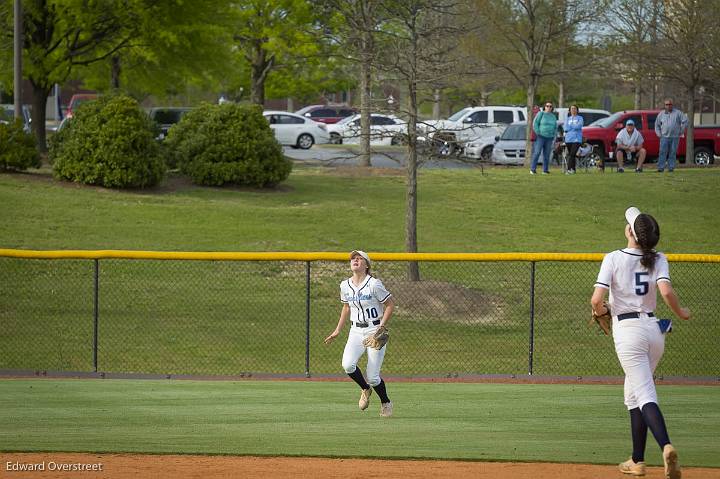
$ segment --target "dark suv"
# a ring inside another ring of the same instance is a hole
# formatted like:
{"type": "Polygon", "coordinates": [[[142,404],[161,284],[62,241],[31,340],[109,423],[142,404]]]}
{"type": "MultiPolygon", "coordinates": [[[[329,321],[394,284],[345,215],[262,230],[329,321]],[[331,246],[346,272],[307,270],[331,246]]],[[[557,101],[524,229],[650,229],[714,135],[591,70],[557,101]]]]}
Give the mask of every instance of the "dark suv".
{"type": "Polygon", "coordinates": [[[188,107],[155,107],[150,110],[149,113],[150,118],[156,122],[160,128],[160,132],[157,138],[159,140],[163,140],[166,136],[171,126],[179,122],[184,115],[192,109],[188,107]]]}
{"type": "Polygon", "coordinates": [[[336,123],[342,119],[358,112],[356,110],[346,105],[311,105],[294,112],[297,114],[313,120],[319,122],[330,124],[336,123]]]}

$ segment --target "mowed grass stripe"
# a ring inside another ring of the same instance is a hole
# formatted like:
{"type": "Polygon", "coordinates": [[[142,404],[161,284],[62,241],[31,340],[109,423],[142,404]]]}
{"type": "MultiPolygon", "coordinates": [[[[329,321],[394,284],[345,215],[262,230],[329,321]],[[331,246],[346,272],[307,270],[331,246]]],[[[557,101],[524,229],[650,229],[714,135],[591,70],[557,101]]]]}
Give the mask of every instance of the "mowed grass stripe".
{"type": "MultiPolygon", "coordinates": [[[[21,175],[0,175],[0,202],[3,206],[3,247],[34,249],[123,249],[182,251],[347,251],[360,247],[368,251],[403,251],[405,242],[405,180],[399,171],[385,177],[346,169],[296,167],[287,182],[275,190],[196,187],[171,177],[162,188],[129,192],[73,185],[52,180],[47,171],[21,175]]],[[[418,182],[418,238],[421,252],[607,252],[623,245],[622,226],[624,209],[632,204],[655,215],[662,226],[661,250],[678,253],[717,253],[720,218],[707,200],[716,196],[720,169],[681,169],[672,174],[578,174],[569,178],[556,171],[551,176],[531,177],[524,168],[496,168],[484,170],[421,170],[418,182]]]]}
{"type": "MultiPolygon", "coordinates": [[[[193,381],[71,380],[4,380],[0,382],[0,451],[51,451],[289,455],[344,457],[417,458],[598,463],[616,464],[631,452],[627,413],[622,403],[621,386],[577,385],[551,385],[391,383],[387,387],[396,407],[396,415],[389,419],[379,418],[377,397],[373,396],[370,409],[361,413],[357,408],[357,388],[349,382],[193,381]]],[[[679,448],[682,464],[689,466],[720,467],[720,396],[714,387],[661,386],[658,391],[673,443],[679,448]]],[[[660,452],[649,435],[646,459],[650,465],[661,465],[660,452]]]]}

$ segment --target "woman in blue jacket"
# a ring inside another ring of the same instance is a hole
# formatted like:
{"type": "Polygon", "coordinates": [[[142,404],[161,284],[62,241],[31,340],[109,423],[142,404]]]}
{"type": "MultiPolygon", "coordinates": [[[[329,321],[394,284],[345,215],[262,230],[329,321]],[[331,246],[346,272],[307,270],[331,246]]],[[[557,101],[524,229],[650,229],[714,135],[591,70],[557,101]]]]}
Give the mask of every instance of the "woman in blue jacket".
{"type": "Polygon", "coordinates": [[[565,121],[563,127],[565,136],[564,141],[568,149],[568,165],[567,174],[575,174],[577,152],[582,142],[582,129],[584,125],[584,121],[583,117],[579,115],[579,108],[575,105],[570,105],[569,113],[565,121]]]}
{"type": "Polygon", "coordinates": [[[533,122],[533,130],[536,134],[536,138],[533,149],[531,167],[530,173],[534,175],[536,172],[537,165],[541,152],[543,155],[543,174],[549,174],[549,165],[557,129],[557,118],[553,111],[553,106],[552,102],[545,102],[543,110],[537,113],[533,122]]]}

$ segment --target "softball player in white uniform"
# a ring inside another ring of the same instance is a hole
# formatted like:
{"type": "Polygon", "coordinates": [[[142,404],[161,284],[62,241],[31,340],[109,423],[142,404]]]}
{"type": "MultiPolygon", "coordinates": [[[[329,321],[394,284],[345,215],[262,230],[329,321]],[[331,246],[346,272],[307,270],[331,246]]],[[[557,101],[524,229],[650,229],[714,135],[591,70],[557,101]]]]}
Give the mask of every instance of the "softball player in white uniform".
{"type": "Polygon", "coordinates": [[[656,294],[659,289],[664,301],[679,318],[686,320],[690,318],[689,310],[680,306],[679,301],[671,285],[667,258],[654,250],[660,236],[659,226],[653,217],[642,213],[633,206],[625,212],[627,223],[625,230],[627,248],[611,252],[604,257],[591,301],[593,310],[602,315],[606,310],[604,300],[609,289],[609,306],[613,316],[613,335],[617,356],[625,373],[624,400],[630,414],[633,449],[632,457],[619,465],[621,472],[637,476],[645,475],[644,456],[648,427],[663,451],[666,479],[677,479],[681,477],[676,450],[670,442],[663,416],[659,408],[653,373],[664,352],[665,335],[668,325],[657,320],[654,314],[656,303],[656,294]]]}
{"type": "Polygon", "coordinates": [[[362,410],[367,409],[373,388],[381,400],[380,415],[386,417],[392,416],[393,405],[387,395],[385,384],[380,375],[380,371],[384,358],[387,344],[379,350],[364,347],[363,339],[373,335],[380,326],[385,326],[391,317],[394,307],[392,296],[385,288],[382,282],[369,274],[371,261],[368,255],[362,251],[356,250],[350,253],[350,263],[353,276],[343,281],[340,286],[340,298],[343,305],[337,327],[324,341],[327,345],[338,336],[348,318],[352,324],[343,355],[342,366],[347,373],[362,389],[358,407],[362,410]],[[360,358],[367,350],[367,382],[357,365],[360,358]]]}

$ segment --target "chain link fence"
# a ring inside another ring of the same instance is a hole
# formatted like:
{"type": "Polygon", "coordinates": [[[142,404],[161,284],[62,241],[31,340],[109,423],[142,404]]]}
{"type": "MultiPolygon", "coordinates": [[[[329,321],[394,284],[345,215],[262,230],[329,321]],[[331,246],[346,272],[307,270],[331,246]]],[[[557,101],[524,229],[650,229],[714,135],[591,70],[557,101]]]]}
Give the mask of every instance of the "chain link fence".
{"type": "MultiPolygon", "coordinates": [[[[329,346],[322,341],[335,327],[340,314],[339,283],[351,274],[344,254],[318,253],[316,259],[305,261],[292,258],[257,261],[210,259],[206,260],[102,258],[38,259],[0,255],[0,370],[56,371],[194,375],[342,375],[341,358],[347,331],[329,346]]],[[[389,326],[392,334],[382,372],[387,375],[452,377],[474,375],[622,376],[611,340],[589,325],[589,302],[602,255],[587,255],[591,260],[568,261],[561,255],[553,255],[561,260],[532,260],[532,255],[510,255],[502,260],[447,260],[419,261],[421,281],[408,281],[406,255],[383,254],[373,261],[373,272],[394,296],[397,308],[389,326]]],[[[689,306],[695,317],[687,322],[675,321],[674,332],[668,337],[665,355],[657,371],[658,376],[719,377],[720,304],[713,300],[718,284],[720,265],[713,256],[709,262],[671,262],[671,277],[683,304],[689,306]]],[[[673,317],[660,298],[656,316],[673,317]]]]}

